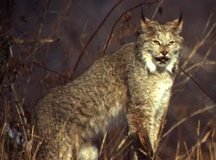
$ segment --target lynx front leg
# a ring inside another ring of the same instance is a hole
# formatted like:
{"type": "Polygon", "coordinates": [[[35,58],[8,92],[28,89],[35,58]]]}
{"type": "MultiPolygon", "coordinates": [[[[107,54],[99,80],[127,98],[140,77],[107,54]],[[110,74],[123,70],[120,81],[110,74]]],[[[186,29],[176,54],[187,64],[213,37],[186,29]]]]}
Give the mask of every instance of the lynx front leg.
{"type": "Polygon", "coordinates": [[[129,127],[129,134],[134,138],[132,138],[134,142],[134,147],[136,151],[141,149],[149,155],[147,156],[151,156],[153,151],[155,150],[154,146],[152,142],[154,141],[151,135],[150,137],[150,133],[151,134],[149,131],[150,124],[149,124],[151,119],[151,115],[148,115],[148,112],[146,107],[145,110],[142,110],[142,106],[138,105],[135,107],[130,108],[128,113],[127,116],[129,127]]]}
{"type": "Polygon", "coordinates": [[[163,97],[159,100],[161,101],[152,101],[154,100],[148,101],[147,100],[141,104],[132,104],[128,111],[127,116],[129,126],[130,134],[132,134],[137,133],[140,142],[143,147],[146,147],[147,152],[150,153],[149,148],[151,149],[154,154],[157,150],[159,140],[158,139],[159,133],[164,116],[167,109],[169,96],[165,98],[163,97]]]}

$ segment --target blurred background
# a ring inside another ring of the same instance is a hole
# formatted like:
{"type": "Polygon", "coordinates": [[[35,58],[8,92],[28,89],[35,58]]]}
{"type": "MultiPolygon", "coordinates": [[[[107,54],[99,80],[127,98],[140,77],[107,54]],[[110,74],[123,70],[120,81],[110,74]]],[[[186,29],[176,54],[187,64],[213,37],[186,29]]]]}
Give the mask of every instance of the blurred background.
{"type": "MultiPolygon", "coordinates": [[[[215,144],[214,132],[216,127],[215,122],[216,82],[215,84],[216,70],[216,0],[210,0],[129,0],[81,0],[77,1],[69,0],[11,0],[5,1],[1,0],[1,10],[0,14],[1,20],[0,37],[1,43],[1,63],[0,122],[2,126],[7,123],[18,130],[22,131],[23,129],[21,122],[24,116],[27,120],[25,127],[30,127],[31,112],[37,100],[42,96],[51,88],[65,83],[82,74],[96,59],[114,51],[124,44],[130,42],[135,41],[140,32],[140,26],[141,10],[143,10],[145,17],[162,22],[166,22],[179,18],[181,11],[183,14],[184,25],[182,35],[184,39],[181,67],[173,89],[173,95],[166,119],[159,149],[159,157],[162,159],[173,159],[178,155],[183,155],[188,151],[193,154],[192,146],[196,148],[199,143],[202,149],[202,154],[209,158],[211,149],[215,144]]],[[[198,155],[193,155],[190,159],[196,159],[198,155]]]]}

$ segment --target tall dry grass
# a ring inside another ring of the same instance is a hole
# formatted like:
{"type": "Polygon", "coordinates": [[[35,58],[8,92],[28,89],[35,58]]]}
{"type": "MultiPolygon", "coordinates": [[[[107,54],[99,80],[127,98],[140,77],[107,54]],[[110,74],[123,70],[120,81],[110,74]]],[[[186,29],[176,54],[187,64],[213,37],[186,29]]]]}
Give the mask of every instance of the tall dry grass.
{"type": "MultiPolygon", "coordinates": [[[[84,62],[81,62],[82,57],[88,54],[87,50],[89,46],[104,25],[109,16],[124,0],[120,0],[113,6],[108,14],[87,41],[86,43],[83,42],[82,49],[76,57],[77,57],[71,72],[55,70],[56,65],[60,66],[67,60],[68,56],[74,56],[75,52],[66,53],[56,64],[49,67],[49,58],[53,50],[59,43],[59,39],[56,35],[59,24],[64,23],[65,17],[61,16],[57,17],[56,22],[46,38],[42,38],[46,26],[44,21],[50,12],[49,8],[50,3],[45,4],[43,9],[39,15],[39,23],[32,37],[24,32],[16,37],[12,39],[13,44],[10,48],[10,60],[4,82],[1,87],[1,92],[0,125],[0,159],[5,160],[33,160],[36,156],[44,137],[38,137],[34,132],[34,127],[31,123],[31,113],[33,109],[31,106],[26,106],[26,101],[36,100],[35,95],[41,95],[45,93],[47,89],[57,85],[65,83],[73,78],[78,68],[84,62]],[[10,124],[11,131],[22,133],[25,140],[25,145],[18,144],[8,136],[7,124],[10,124]],[[35,82],[35,78],[39,83],[37,93],[33,93],[32,86],[35,82]]],[[[208,105],[204,105],[199,109],[189,114],[185,114],[184,116],[163,132],[162,131],[158,140],[158,152],[152,156],[158,159],[193,160],[216,160],[216,151],[215,130],[214,126],[215,120],[214,116],[207,119],[199,119],[199,116],[209,112],[215,112],[215,98],[208,92],[206,88],[199,83],[199,79],[194,78],[194,75],[203,68],[212,71],[215,67],[216,61],[211,58],[214,53],[216,42],[215,43],[216,31],[216,12],[212,12],[207,22],[199,39],[192,49],[184,49],[183,60],[174,89],[174,95],[179,95],[188,83],[192,82],[203,94],[207,98],[214,103],[208,105]],[[194,137],[196,139],[194,143],[190,141],[181,141],[178,136],[183,137],[186,135],[180,135],[176,136],[177,143],[173,150],[168,150],[171,142],[168,141],[170,135],[183,125],[187,125],[188,122],[195,117],[197,126],[194,137]],[[204,127],[199,123],[206,123],[204,127]]],[[[109,133],[104,134],[102,142],[100,146],[100,159],[130,159],[133,153],[130,148],[134,137],[126,135],[127,127],[123,123],[120,127],[109,133]]],[[[114,40],[113,35],[118,40],[120,44],[126,39],[134,33],[139,34],[139,27],[136,26],[131,16],[131,12],[148,2],[143,2],[133,6],[125,11],[119,17],[113,24],[106,43],[102,48],[99,54],[103,55],[114,40]]],[[[61,11],[63,15],[69,14],[72,1],[68,0],[61,11]]],[[[152,159],[149,155],[148,148],[141,146],[139,152],[144,155],[145,159],[152,159]]],[[[153,18],[164,1],[160,1],[157,5],[154,13],[153,18]]],[[[84,30],[79,40],[82,42],[82,38],[87,34],[84,30]]],[[[167,122],[165,117],[162,130],[167,122]]],[[[18,22],[22,24],[25,17],[18,22]]]]}

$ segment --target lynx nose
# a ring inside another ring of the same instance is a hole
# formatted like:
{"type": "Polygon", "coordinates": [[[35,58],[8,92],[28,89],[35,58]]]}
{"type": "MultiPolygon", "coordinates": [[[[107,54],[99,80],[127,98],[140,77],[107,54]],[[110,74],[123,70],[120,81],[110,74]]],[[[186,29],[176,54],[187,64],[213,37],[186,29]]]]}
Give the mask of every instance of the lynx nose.
{"type": "Polygon", "coordinates": [[[163,50],[162,52],[161,50],[161,54],[164,56],[168,54],[168,51],[163,50]]]}

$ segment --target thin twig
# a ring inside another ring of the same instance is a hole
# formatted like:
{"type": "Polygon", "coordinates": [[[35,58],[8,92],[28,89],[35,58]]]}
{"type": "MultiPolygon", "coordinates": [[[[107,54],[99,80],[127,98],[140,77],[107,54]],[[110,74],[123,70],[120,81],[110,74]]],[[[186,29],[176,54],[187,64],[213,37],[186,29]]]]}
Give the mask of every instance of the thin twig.
{"type": "Polygon", "coordinates": [[[215,109],[216,105],[212,105],[207,107],[206,107],[197,111],[193,113],[187,117],[183,118],[180,120],[174,125],[165,133],[164,132],[163,136],[160,138],[163,139],[169,135],[173,130],[186,121],[193,117],[203,113],[212,109],[215,109]]]}
{"type": "Polygon", "coordinates": [[[16,101],[15,108],[16,106],[16,110],[18,114],[18,115],[21,125],[24,135],[26,142],[28,138],[27,137],[27,133],[25,128],[26,124],[26,121],[23,108],[22,105],[19,100],[18,97],[17,93],[14,87],[14,84],[9,85],[11,86],[11,89],[13,93],[15,101],[16,101]]]}
{"type": "Polygon", "coordinates": [[[101,155],[104,147],[105,146],[105,142],[107,137],[107,130],[104,134],[102,142],[100,148],[99,155],[101,155]]]}
{"type": "Polygon", "coordinates": [[[81,59],[90,43],[98,32],[103,25],[106,21],[110,15],[117,6],[125,0],[119,0],[110,10],[105,17],[97,27],[96,29],[90,37],[82,49],[80,53],[73,69],[72,76],[72,78],[77,69],[81,59]]]}
{"type": "Polygon", "coordinates": [[[214,31],[216,27],[216,23],[214,23],[205,35],[201,41],[197,42],[189,56],[187,60],[183,63],[182,68],[185,68],[189,61],[197,52],[200,47],[204,45],[207,40],[213,32],[214,31]]]}
{"type": "Polygon", "coordinates": [[[53,43],[58,41],[61,39],[57,38],[49,39],[50,38],[37,40],[33,39],[22,39],[16,38],[12,40],[13,43],[20,44],[21,44],[36,43],[37,43],[37,42],[42,44],[47,43],[53,43]]]}
{"type": "Polygon", "coordinates": [[[156,15],[160,7],[164,2],[164,0],[161,0],[159,4],[157,6],[151,18],[151,20],[152,18],[153,20],[156,15]]]}
{"type": "Polygon", "coordinates": [[[216,104],[216,100],[201,86],[199,82],[184,70],[180,67],[179,67],[181,71],[182,72],[190,78],[197,86],[202,92],[216,104]]]}
{"type": "Polygon", "coordinates": [[[107,49],[110,43],[113,32],[116,26],[120,20],[126,13],[131,11],[135,9],[144,5],[145,4],[152,4],[156,2],[141,2],[143,3],[139,3],[139,4],[128,9],[124,11],[123,12],[118,18],[112,26],[111,30],[106,43],[105,44],[103,52],[103,55],[105,55],[107,49]]]}

